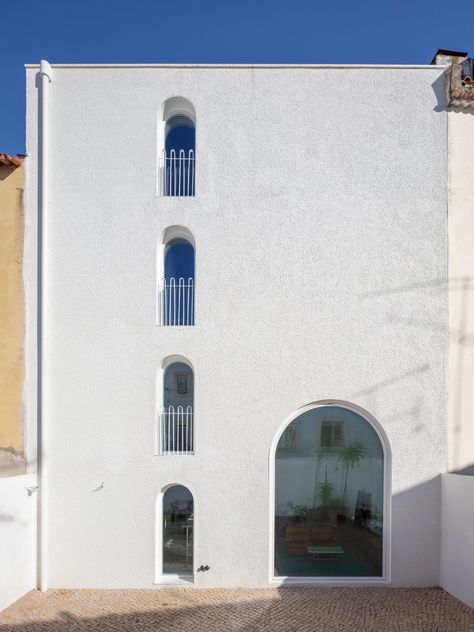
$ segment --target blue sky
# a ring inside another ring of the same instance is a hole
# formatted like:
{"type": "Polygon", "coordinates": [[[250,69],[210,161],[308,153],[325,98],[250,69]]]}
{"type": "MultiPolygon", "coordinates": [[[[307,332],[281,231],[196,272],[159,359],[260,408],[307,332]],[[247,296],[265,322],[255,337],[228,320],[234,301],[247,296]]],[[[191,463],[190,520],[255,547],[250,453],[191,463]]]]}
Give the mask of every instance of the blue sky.
{"type": "Polygon", "coordinates": [[[468,1],[458,6],[438,0],[342,0],[330,2],[319,0],[180,0],[79,0],[2,0],[0,8],[2,97],[0,101],[0,150],[15,154],[24,151],[24,63],[37,63],[42,57],[53,63],[155,63],[184,62],[207,63],[335,63],[420,64],[429,63],[437,48],[446,48],[474,53],[474,2],[468,1]]]}

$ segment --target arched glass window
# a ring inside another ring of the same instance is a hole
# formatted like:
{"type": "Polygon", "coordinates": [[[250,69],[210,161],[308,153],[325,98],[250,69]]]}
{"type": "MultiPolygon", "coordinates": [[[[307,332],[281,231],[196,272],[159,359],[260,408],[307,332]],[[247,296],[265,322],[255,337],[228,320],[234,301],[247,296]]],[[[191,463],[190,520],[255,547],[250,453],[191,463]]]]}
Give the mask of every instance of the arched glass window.
{"type": "Polygon", "coordinates": [[[160,454],[192,454],[194,450],[194,425],[193,421],[194,399],[194,376],[192,368],[184,362],[174,362],[164,368],[163,377],[163,395],[162,400],[163,404],[160,415],[160,454]]]}
{"type": "Polygon", "coordinates": [[[190,576],[193,572],[193,537],[194,505],[192,493],[185,487],[180,485],[173,485],[166,490],[163,497],[162,570],[163,575],[190,576]]]}
{"type": "Polygon", "coordinates": [[[165,245],[164,260],[164,276],[160,300],[161,324],[169,326],[185,326],[194,325],[194,288],[195,266],[194,246],[187,239],[178,238],[170,241],[165,245]]]}
{"type": "Polygon", "coordinates": [[[195,113],[194,108],[190,102],[182,97],[173,97],[165,103],[163,112],[164,130],[164,146],[161,164],[161,194],[167,196],[195,196],[195,158],[196,154],[195,141],[195,113]]]}
{"type": "Polygon", "coordinates": [[[274,557],[275,575],[293,577],[381,577],[383,573],[384,485],[384,451],[378,434],[369,421],[349,408],[333,405],[321,405],[302,413],[288,425],[280,437],[275,454],[275,520],[274,557]]]}

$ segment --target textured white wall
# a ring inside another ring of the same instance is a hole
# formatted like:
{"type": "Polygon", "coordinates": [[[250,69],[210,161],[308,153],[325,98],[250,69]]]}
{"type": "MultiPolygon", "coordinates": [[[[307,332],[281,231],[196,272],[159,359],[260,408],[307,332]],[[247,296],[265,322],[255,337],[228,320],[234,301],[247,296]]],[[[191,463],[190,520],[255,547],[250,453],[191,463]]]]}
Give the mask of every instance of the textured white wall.
{"type": "Polygon", "coordinates": [[[440,583],[443,588],[470,606],[474,608],[474,532],[473,528],[474,520],[474,477],[451,474],[445,474],[442,478],[442,538],[440,583]]]}
{"type": "MultiPolygon", "coordinates": [[[[439,473],[446,468],[446,371],[447,299],[441,284],[446,282],[446,114],[438,107],[443,93],[442,69],[337,68],[56,68],[51,86],[51,182],[46,293],[48,311],[45,386],[48,431],[49,497],[48,561],[50,586],[67,587],[151,586],[154,570],[155,500],[160,489],[172,482],[190,486],[196,496],[196,565],[209,564],[210,572],[195,574],[196,585],[266,585],[268,581],[269,448],[277,428],[290,413],[309,402],[331,398],[357,403],[377,418],[388,435],[393,453],[392,584],[397,585],[437,585],[439,577],[439,473]],[[188,457],[153,457],[153,433],[156,371],[165,355],[183,354],[195,369],[196,455],[188,457]],[[195,105],[197,118],[197,197],[184,199],[156,198],[156,116],[166,98],[182,94],[195,105]],[[196,327],[184,329],[155,327],[155,253],[165,227],[176,224],[188,227],[196,238],[196,327]],[[92,492],[104,480],[103,491],[92,492]]],[[[31,174],[36,166],[36,71],[28,69],[28,146],[31,174]]],[[[35,181],[30,179],[27,215],[35,215],[35,181]]]]}
{"type": "Polygon", "coordinates": [[[0,610],[11,604],[36,586],[36,495],[28,495],[26,487],[36,485],[36,475],[28,475],[0,478],[0,610]]]}

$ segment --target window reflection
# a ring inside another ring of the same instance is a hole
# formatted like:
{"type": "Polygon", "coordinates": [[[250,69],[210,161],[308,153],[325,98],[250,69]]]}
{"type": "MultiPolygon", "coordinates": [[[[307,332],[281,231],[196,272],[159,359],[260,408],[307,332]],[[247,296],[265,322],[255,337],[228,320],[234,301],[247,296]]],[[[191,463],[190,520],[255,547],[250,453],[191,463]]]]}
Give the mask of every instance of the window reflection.
{"type": "Polygon", "coordinates": [[[287,427],[281,437],[276,452],[275,477],[275,572],[277,576],[309,577],[328,576],[351,577],[375,577],[382,576],[384,491],[383,478],[384,471],[383,450],[379,437],[369,422],[357,413],[339,406],[321,406],[302,414],[287,427]]]}
{"type": "Polygon", "coordinates": [[[174,362],[165,369],[163,383],[163,406],[160,416],[160,449],[163,454],[178,454],[193,453],[194,447],[194,420],[193,416],[194,398],[194,379],[193,372],[190,366],[183,362],[174,362]]]}
{"type": "Polygon", "coordinates": [[[192,574],[193,566],[193,497],[190,491],[185,487],[176,485],[170,488],[165,492],[163,500],[163,574],[188,575],[192,574]]]}

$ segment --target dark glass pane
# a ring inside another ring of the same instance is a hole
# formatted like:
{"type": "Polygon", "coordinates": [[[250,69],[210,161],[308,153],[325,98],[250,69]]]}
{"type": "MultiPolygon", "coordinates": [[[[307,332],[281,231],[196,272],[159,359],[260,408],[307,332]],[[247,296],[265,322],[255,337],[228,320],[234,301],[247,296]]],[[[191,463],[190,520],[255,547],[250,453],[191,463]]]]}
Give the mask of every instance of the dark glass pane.
{"type": "Polygon", "coordinates": [[[163,502],[163,574],[188,575],[193,573],[193,498],[191,492],[183,486],[174,486],[165,491],[163,502]]]}
{"type": "Polygon", "coordinates": [[[192,121],[183,116],[178,116],[168,120],[166,128],[166,139],[165,148],[168,156],[171,150],[175,150],[178,155],[180,150],[184,150],[187,156],[190,150],[195,150],[195,128],[192,121]]]}
{"type": "Polygon", "coordinates": [[[184,278],[186,282],[190,278],[194,279],[194,247],[187,241],[178,239],[170,242],[167,246],[165,254],[165,278],[167,282],[173,277],[176,281],[180,278],[184,278]]]}
{"type": "Polygon", "coordinates": [[[384,472],[383,449],[376,431],[365,419],[353,411],[338,406],[323,406],[302,414],[290,424],[280,440],[276,452],[275,477],[275,575],[280,576],[305,577],[380,577],[382,573],[384,515],[383,482],[384,472]],[[294,436],[289,450],[288,437],[289,428],[294,436]]]}

